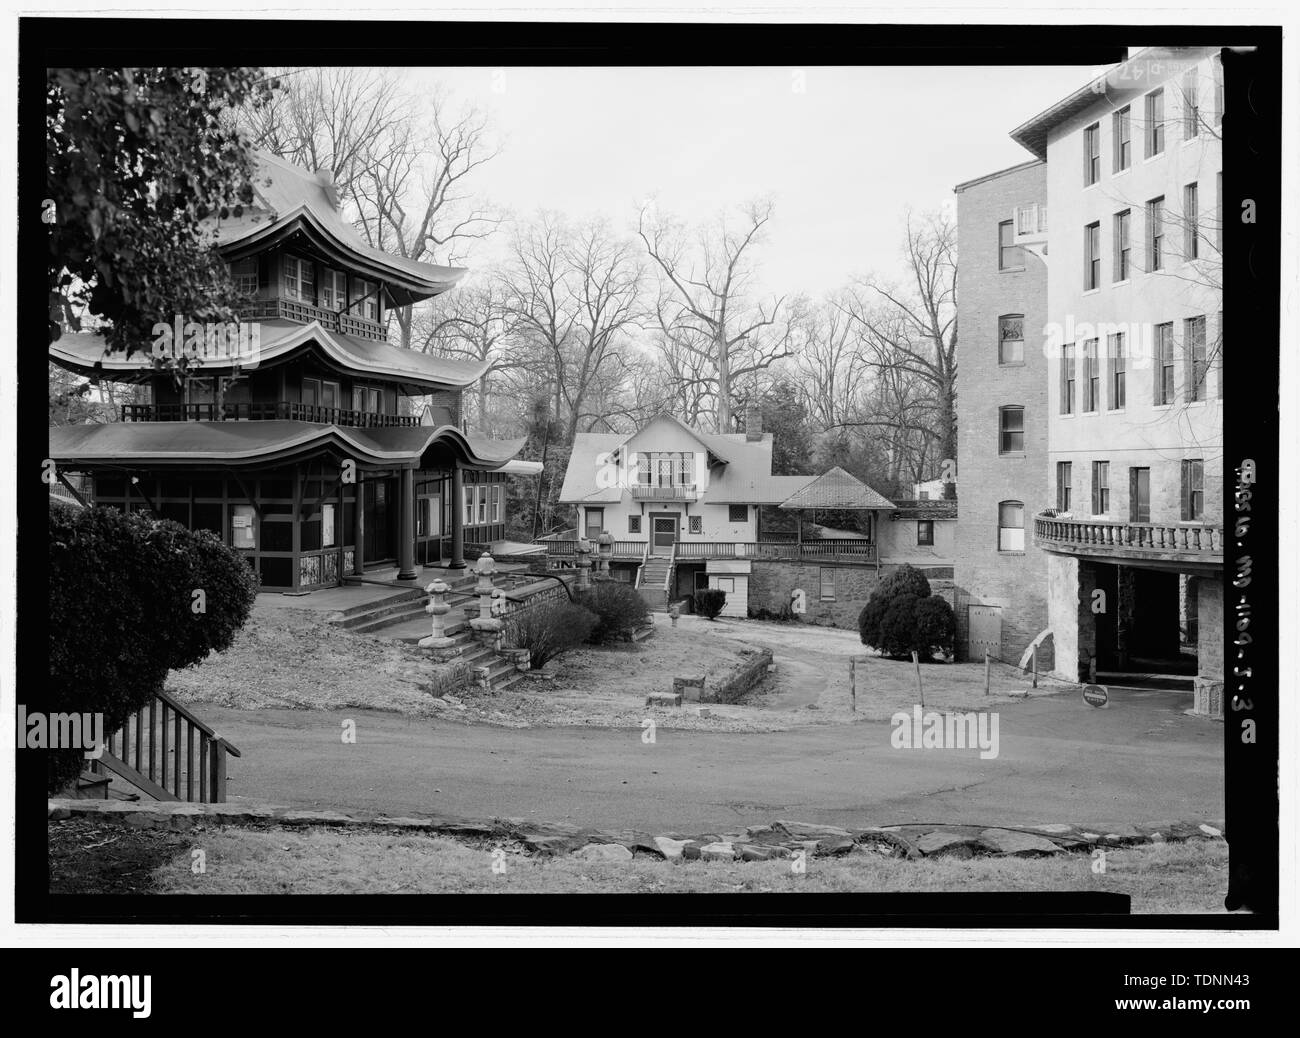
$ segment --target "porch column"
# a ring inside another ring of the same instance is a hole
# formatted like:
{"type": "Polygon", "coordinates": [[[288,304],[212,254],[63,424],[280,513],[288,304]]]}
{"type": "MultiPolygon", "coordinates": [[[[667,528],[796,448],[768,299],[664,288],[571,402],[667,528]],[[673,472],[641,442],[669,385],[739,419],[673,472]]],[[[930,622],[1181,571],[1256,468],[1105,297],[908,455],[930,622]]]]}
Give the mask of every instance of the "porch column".
{"type": "Polygon", "coordinates": [[[453,468],[451,517],[452,521],[452,536],[451,559],[448,565],[449,569],[462,569],[466,567],[464,556],[464,487],[463,472],[458,462],[453,468]]]}
{"type": "Polygon", "coordinates": [[[414,488],[414,469],[410,467],[401,469],[398,556],[399,569],[397,580],[414,580],[417,575],[415,567],[414,488]]]}
{"type": "Polygon", "coordinates": [[[356,474],[355,491],[353,535],[354,545],[354,575],[364,575],[364,486],[362,473],[358,470],[356,474]]]}

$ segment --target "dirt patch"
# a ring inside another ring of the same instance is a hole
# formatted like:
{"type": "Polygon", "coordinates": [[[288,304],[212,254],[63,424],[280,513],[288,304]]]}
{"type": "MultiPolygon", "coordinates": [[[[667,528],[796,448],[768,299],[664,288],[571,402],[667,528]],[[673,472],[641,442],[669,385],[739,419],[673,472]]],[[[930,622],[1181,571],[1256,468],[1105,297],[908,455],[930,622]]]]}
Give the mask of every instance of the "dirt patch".
{"type": "Polygon", "coordinates": [[[102,825],[92,821],[70,820],[48,826],[49,890],[50,894],[134,894],[155,892],[153,876],[155,870],[175,860],[189,849],[190,841],[182,834],[154,830],[125,828],[119,824],[102,825]]]}
{"type": "Polygon", "coordinates": [[[448,680],[452,669],[435,665],[415,646],[357,634],[326,624],[319,611],[258,607],[229,650],[211,656],[196,667],[171,673],[167,685],[182,701],[213,704],[242,709],[279,708],[322,709],[362,708],[394,711],[419,716],[433,716],[431,684],[448,680]]]}

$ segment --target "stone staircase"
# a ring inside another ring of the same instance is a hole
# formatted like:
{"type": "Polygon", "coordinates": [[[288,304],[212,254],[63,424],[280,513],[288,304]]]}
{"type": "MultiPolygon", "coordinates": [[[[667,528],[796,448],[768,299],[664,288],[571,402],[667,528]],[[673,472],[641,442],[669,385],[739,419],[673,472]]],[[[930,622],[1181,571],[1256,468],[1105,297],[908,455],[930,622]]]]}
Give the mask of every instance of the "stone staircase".
{"type": "Polygon", "coordinates": [[[672,572],[672,560],[666,557],[652,556],[647,558],[642,566],[638,576],[637,590],[652,612],[667,612],[669,595],[667,590],[672,572]]]}

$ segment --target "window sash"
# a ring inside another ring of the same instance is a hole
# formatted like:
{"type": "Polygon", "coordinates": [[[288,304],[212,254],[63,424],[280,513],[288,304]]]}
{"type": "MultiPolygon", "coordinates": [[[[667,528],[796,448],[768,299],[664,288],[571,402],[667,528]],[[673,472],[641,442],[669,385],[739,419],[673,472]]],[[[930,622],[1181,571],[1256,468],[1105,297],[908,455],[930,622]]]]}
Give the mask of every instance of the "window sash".
{"type": "Polygon", "coordinates": [[[1023,363],[1024,359],[1023,322],[1023,315],[1006,315],[999,318],[999,364],[1018,363],[1023,363]]]}
{"type": "Polygon", "coordinates": [[[1127,210],[1114,215],[1114,260],[1113,281],[1117,282],[1127,280],[1129,276],[1129,267],[1131,250],[1130,233],[1131,211],[1127,210]]]}
{"type": "Polygon", "coordinates": [[[1199,237],[1198,186],[1195,182],[1184,186],[1184,258],[1189,259],[1197,259],[1199,252],[1199,237]]]}
{"type": "Polygon", "coordinates": [[[1069,512],[1071,505],[1071,478],[1072,462],[1057,462],[1057,510],[1063,512],[1069,512]]]}
{"type": "Polygon", "coordinates": [[[1024,506],[1022,502],[1005,501],[999,503],[998,524],[998,551],[1024,551],[1024,506]]]}
{"type": "Polygon", "coordinates": [[[1107,514],[1109,510],[1109,462],[1092,462],[1092,514],[1097,515],[1107,514]]]}
{"type": "Polygon", "coordinates": [[[1126,402],[1126,359],[1124,354],[1125,346],[1125,333],[1113,333],[1108,338],[1108,351],[1111,361],[1111,390],[1110,409],[1124,409],[1126,402]]]}
{"type": "Polygon", "coordinates": [[[917,525],[917,546],[934,546],[934,524],[932,520],[918,520],[917,525]]]}
{"type": "Polygon", "coordinates": [[[1145,156],[1149,158],[1162,153],[1164,149],[1164,93],[1162,88],[1147,94],[1145,100],[1146,126],[1145,138],[1146,142],[1145,156]]]}
{"type": "Polygon", "coordinates": [[[1084,186],[1090,186],[1098,182],[1100,173],[1100,124],[1094,124],[1084,129],[1084,186]]]}
{"type": "Polygon", "coordinates": [[[1061,378],[1061,414],[1074,414],[1075,362],[1075,348],[1073,344],[1062,347],[1061,378]]]}
{"type": "Polygon", "coordinates": [[[1002,407],[999,412],[999,453],[1018,453],[1024,451],[1024,409],[1020,407],[1002,407]]]}
{"type": "Polygon", "coordinates": [[[1128,105],[1113,114],[1113,172],[1120,172],[1128,168],[1131,162],[1131,109],[1128,105]]]}
{"type": "Polygon", "coordinates": [[[1163,268],[1163,260],[1162,251],[1164,232],[1163,228],[1164,200],[1162,196],[1147,203],[1148,245],[1148,271],[1156,271],[1163,268]]]}
{"type": "Polygon", "coordinates": [[[1199,134],[1199,79],[1197,69],[1193,67],[1184,73],[1182,85],[1183,92],[1184,140],[1195,139],[1199,134]]]}

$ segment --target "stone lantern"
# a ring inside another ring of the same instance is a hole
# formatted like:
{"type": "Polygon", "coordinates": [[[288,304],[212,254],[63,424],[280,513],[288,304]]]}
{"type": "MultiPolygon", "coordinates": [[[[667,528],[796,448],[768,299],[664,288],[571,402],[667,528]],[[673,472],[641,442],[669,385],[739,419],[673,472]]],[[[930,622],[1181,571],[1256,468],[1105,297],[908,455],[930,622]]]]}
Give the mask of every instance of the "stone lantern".
{"type": "Polygon", "coordinates": [[[474,568],[477,579],[475,591],[479,598],[479,618],[485,620],[492,619],[492,597],[494,589],[493,576],[496,571],[495,562],[490,553],[484,552],[477,560],[474,568]]]}
{"type": "Polygon", "coordinates": [[[598,558],[597,575],[603,579],[608,579],[610,575],[610,564],[613,554],[614,539],[609,532],[603,531],[597,539],[598,547],[598,558]]]}
{"type": "Polygon", "coordinates": [[[431,599],[424,609],[431,617],[431,634],[417,642],[420,647],[438,650],[450,648],[456,644],[455,639],[447,636],[445,626],[445,616],[451,609],[445,598],[450,589],[446,583],[440,580],[435,580],[425,588],[431,599]]]}
{"type": "Polygon", "coordinates": [[[581,590],[590,587],[590,569],[592,565],[591,555],[592,549],[590,542],[584,537],[579,539],[576,549],[578,576],[578,585],[581,590]]]}

